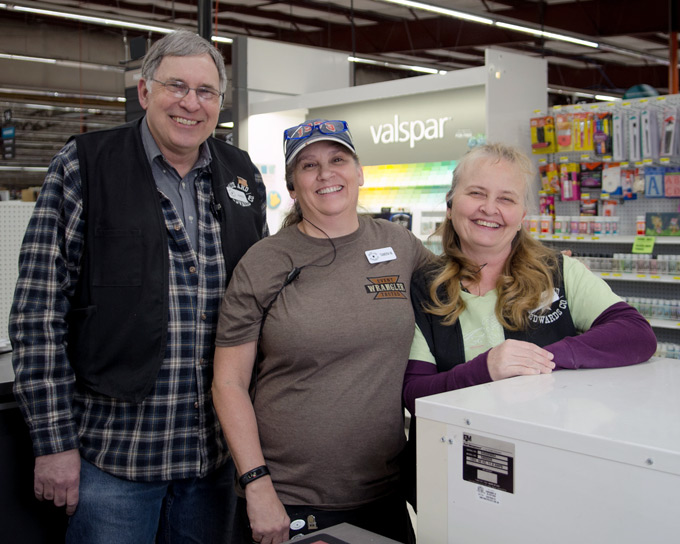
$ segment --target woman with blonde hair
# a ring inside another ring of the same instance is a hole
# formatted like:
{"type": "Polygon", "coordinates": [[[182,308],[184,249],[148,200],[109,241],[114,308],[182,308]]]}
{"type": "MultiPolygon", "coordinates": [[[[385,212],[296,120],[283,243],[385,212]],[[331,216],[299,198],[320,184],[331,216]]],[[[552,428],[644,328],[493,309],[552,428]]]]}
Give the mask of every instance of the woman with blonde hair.
{"type": "Polygon", "coordinates": [[[528,209],[535,169],[528,157],[515,148],[500,144],[488,144],[472,149],[457,165],[447,197],[447,219],[437,231],[442,237],[443,253],[434,265],[417,272],[412,283],[412,298],[417,326],[404,381],[404,400],[408,409],[414,414],[415,398],[520,375],[544,374],[559,369],[596,368],[630,365],[648,360],[656,350],[656,337],[644,317],[614,294],[605,281],[593,274],[579,261],[554,251],[532,237],[521,225],[528,209]]]}

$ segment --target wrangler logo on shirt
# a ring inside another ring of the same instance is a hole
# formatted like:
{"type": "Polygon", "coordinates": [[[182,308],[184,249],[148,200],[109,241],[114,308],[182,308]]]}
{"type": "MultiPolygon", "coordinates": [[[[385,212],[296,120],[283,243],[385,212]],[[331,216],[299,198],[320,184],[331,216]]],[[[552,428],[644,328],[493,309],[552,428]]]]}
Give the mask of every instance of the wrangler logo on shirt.
{"type": "Polygon", "coordinates": [[[375,294],[374,299],[393,299],[395,298],[406,299],[405,293],[406,289],[404,283],[398,281],[399,275],[394,276],[385,276],[381,277],[367,278],[370,283],[371,284],[365,285],[366,292],[370,294],[375,294]]]}

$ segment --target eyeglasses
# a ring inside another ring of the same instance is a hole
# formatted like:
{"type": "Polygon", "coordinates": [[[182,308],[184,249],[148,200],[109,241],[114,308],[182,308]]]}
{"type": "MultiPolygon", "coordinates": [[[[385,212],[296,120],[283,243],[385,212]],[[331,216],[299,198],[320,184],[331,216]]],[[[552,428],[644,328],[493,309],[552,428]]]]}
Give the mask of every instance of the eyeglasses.
{"type": "Polygon", "coordinates": [[[332,120],[314,123],[314,122],[305,123],[285,130],[284,135],[284,140],[296,140],[309,137],[313,134],[314,130],[318,130],[321,134],[333,134],[350,131],[349,130],[347,123],[341,120],[332,120]]]}
{"type": "Polygon", "coordinates": [[[192,88],[183,82],[179,81],[170,81],[164,82],[151,78],[151,80],[163,86],[171,94],[177,98],[185,98],[191,90],[195,91],[197,98],[202,102],[213,102],[219,100],[221,101],[223,97],[223,93],[221,93],[215,89],[208,87],[204,87],[192,88]]]}

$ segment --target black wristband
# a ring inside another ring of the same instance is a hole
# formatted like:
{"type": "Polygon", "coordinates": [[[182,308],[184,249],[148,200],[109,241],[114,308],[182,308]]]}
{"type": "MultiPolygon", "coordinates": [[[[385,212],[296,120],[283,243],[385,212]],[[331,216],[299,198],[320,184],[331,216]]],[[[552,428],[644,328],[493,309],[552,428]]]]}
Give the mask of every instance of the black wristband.
{"type": "Polygon", "coordinates": [[[270,472],[266,465],[262,465],[246,472],[239,478],[239,485],[243,490],[248,484],[257,479],[270,474],[270,472]]]}

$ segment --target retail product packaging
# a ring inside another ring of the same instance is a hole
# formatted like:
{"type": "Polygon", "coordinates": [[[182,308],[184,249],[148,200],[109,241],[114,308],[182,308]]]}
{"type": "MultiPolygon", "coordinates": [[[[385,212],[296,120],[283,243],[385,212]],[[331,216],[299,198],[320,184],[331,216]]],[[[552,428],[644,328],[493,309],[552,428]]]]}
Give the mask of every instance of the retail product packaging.
{"type": "Polygon", "coordinates": [[[570,216],[555,216],[554,221],[553,232],[556,234],[568,234],[570,231],[570,216]]]}
{"type": "MultiPolygon", "coordinates": [[[[613,146],[612,137],[612,114],[609,112],[604,112],[600,113],[596,113],[594,119],[595,123],[593,136],[595,153],[599,156],[611,155],[613,146]]],[[[558,131],[558,146],[559,144],[559,129],[558,131]]]]}
{"type": "Polygon", "coordinates": [[[542,215],[539,217],[540,227],[540,234],[553,234],[553,228],[554,220],[552,215],[542,215]]]}
{"type": "Polygon", "coordinates": [[[680,236],[680,213],[674,212],[647,212],[645,217],[646,219],[646,235],[651,236],[680,236]]]}
{"type": "Polygon", "coordinates": [[[560,184],[558,170],[556,163],[539,164],[539,171],[541,179],[542,191],[548,194],[560,194],[560,184]]]}
{"type": "Polygon", "coordinates": [[[621,169],[620,165],[617,163],[604,163],[602,171],[602,192],[610,195],[614,195],[618,196],[623,194],[622,188],[621,169]]]}
{"type": "Polygon", "coordinates": [[[554,218],[555,212],[555,199],[554,195],[549,195],[543,192],[544,191],[539,191],[539,210],[541,216],[549,215],[554,218]]]}
{"type": "Polygon", "coordinates": [[[598,215],[598,198],[592,198],[589,193],[582,193],[580,200],[580,216],[594,216],[598,215]]]}
{"type": "Polygon", "coordinates": [[[572,201],[579,200],[580,196],[580,188],[578,178],[580,167],[579,163],[563,163],[559,165],[559,170],[561,190],[561,199],[564,201],[572,201]]]}
{"type": "Polygon", "coordinates": [[[580,184],[582,190],[599,189],[602,187],[602,162],[594,162],[592,163],[580,163],[580,174],[579,178],[580,184]]]}
{"type": "Polygon", "coordinates": [[[628,167],[621,167],[621,183],[623,196],[624,200],[634,200],[637,198],[637,194],[634,190],[634,186],[636,169],[628,167]]]}
{"type": "Polygon", "coordinates": [[[640,113],[641,129],[642,159],[655,159],[659,158],[659,132],[656,107],[648,106],[640,113]]]}
{"type": "Polygon", "coordinates": [[[678,119],[677,108],[670,106],[666,106],[663,111],[663,122],[660,155],[665,157],[680,154],[680,139],[678,135],[678,119]]]}
{"type": "Polygon", "coordinates": [[[637,167],[633,169],[633,192],[637,194],[641,194],[645,193],[645,167],[637,168],[637,167]]]}
{"type": "Polygon", "coordinates": [[[554,153],[556,150],[555,120],[552,116],[539,117],[531,118],[530,122],[531,132],[531,146],[533,154],[541,154],[554,153]]]}
{"type": "Polygon", "coordinates": [[[598,215],[592,217],[590,230],[592,235],[597,235],[597,236],[601,235],[606,234],[605,223],[605,219],[602,215],[598,215]]]}
{"type": "Polygon", "coordinates": [[[21,200],[25,202],[36,202],[41,189],[41,187],[37,187],[30,187],[21,191],[21,200]]]}
{"type": "Polygon", "coordinates": [[[573,151],[593,151],[593,113],[575,113],[573,116],[573,151]]]}
{"type": "Polygon", "coordinates": [[[561,152],[569,152],[573,151],[573,144],[572,133],[573,129],[572,122],[572,115],[568,113],[560,113],[555,116],[556,122],[557,143],[558,151],[561,152]]]}
{"type": "Polygon", "coordinates": [[[665,197],[680,197],[680,171],[675,169],[672,171],[667,171],[664,175],[664,193],[665,197]]]}
{"type": "Polygon", "coordinates": [[[615,199],[604,199],[601,201],[602,215],[606,217],[614,217],[618,215],[618,211],[619,201],[615,199]]]}
{"type": "Polygon", "coordinates": [[[624,121],[625,117],[623,113],[619,112],[615,112],[612,117],[613,161],[621,161],[626,160],[625,145],[625,128],[624,121]]]}
{"type": "Polygon", "coordinates": [[[664,197],[664,177],[665,169],[662,167],[644,167],[645,190],[644,192],[646,198],[660,198],[664,197]]]}
{"type": "Polygon", "coordinates": [[[631,161],[641,161],[640,124],[640,118],[638,112],[631,112],[628,118],[628,159],[631,161]]]}

